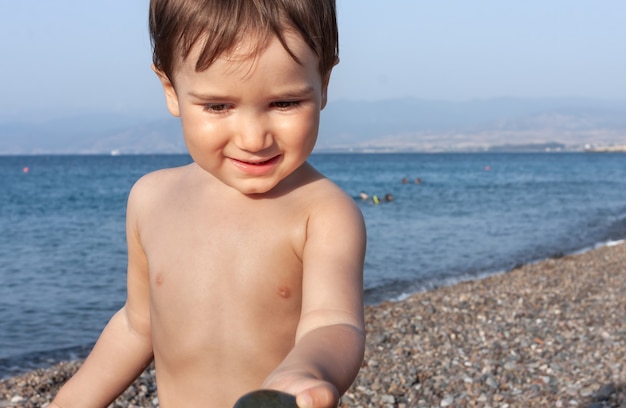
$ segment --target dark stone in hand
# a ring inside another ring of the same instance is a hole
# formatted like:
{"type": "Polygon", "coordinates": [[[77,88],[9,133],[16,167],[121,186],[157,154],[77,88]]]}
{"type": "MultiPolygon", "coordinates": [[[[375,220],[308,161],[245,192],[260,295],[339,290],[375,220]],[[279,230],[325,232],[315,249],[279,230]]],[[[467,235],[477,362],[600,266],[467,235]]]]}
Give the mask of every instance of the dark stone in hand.
{"type": "Polygon", "coordinates": [[[283,392],[272,390],[257,390],[244,395],[236,403],[233,408],[297,408],[296,400],[294,396],[283,392]]]}

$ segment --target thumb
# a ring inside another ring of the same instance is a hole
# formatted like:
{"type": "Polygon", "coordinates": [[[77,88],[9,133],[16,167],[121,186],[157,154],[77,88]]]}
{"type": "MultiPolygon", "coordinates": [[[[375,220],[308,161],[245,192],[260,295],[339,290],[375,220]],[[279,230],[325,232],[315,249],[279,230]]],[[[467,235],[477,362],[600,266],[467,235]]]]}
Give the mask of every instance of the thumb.
{"type": "Polygon", "coordinates": [[[296,398],[297,406],[300,408],[330,408],[337,407],[339,397],[337,389],[329,383],[323,383],[307,389],[297,394],[296,398]]]}

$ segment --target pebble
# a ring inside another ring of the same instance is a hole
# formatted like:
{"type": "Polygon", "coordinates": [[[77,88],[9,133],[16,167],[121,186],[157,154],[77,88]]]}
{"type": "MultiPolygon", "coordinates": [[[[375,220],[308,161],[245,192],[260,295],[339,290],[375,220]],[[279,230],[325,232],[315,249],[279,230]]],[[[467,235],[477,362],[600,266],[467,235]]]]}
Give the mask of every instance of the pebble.
{"type": "MultiPolygon", "coordinates": [[[[505,273],[418,293],[398,302],[386,302],[366,308],[366,327],[368,334],[365,357],[359,376],[341,400],[340,407],[406,408],[439,407],[547,407],[626,408],[626,254],[626,245],[621,244],[522,266],[505,273]]],[[[49,369],[40,370],[0,381],[0,408],[41,408],[51,401],[58,388],[80,367],[80,362],[63,362],[49,369]]],[[[108,408],[158,407],[154,377],[154,367],[150,368],[108,408]]]]}
{"type": "Polygon", "coordinates": [[[451,395],[447,396],[441,401],[440,406],[441,407],[447,407],[453,404],[454,400],[454,396],[449,396],[451,395]]]}

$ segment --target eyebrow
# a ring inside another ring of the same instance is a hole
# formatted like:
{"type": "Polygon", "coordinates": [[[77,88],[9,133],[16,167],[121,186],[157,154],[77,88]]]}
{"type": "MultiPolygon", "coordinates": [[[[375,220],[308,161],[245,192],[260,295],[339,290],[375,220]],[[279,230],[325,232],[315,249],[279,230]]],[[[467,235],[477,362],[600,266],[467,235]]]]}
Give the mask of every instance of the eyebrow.
{"type": "MultiPolygon", "coordinates": [[[[299,98],[307,96],[315,92],[313,86],[306,86],[301,88],[294,88],[286,89],[283,91],[271,92],[271,99],[294,98],[299,98]]],[[[233,98],[225,95],[206,93],[199,93],[192,91],[188,92],[188,94],[190,97],[201,100],[229,100],[233,98]]]]}
{"type": "Polygon", "coordinates": [[[221,96],[216,94],[212,94],[206,93],[207,94],[202,93],[198,93],[191,91],[189,92],[188,93],[188,97],[189,96],[196,99],[203,100],[222,100],[231,99],[225,96],[221,96]]]}
{"type": "Polygon", "coordinates": [[[275,93],[275,98],[295,98],[307,96],[315,92],[313,86],[306,86],[301,88],[286,89],[285,91],[281,92],[280,91],[275,93]]]}

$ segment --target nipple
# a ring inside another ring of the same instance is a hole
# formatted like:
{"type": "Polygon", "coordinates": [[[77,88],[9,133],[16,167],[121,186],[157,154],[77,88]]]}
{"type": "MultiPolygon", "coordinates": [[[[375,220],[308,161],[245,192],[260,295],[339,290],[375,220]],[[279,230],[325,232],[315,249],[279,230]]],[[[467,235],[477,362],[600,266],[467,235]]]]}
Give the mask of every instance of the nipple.
{"type": "Polygon", "coordinates": [[[280,286],[277,290],[278,293],[280,297],[287,299],[288,298],[291,296],[291,290],[286,286],[280,286]]]}

